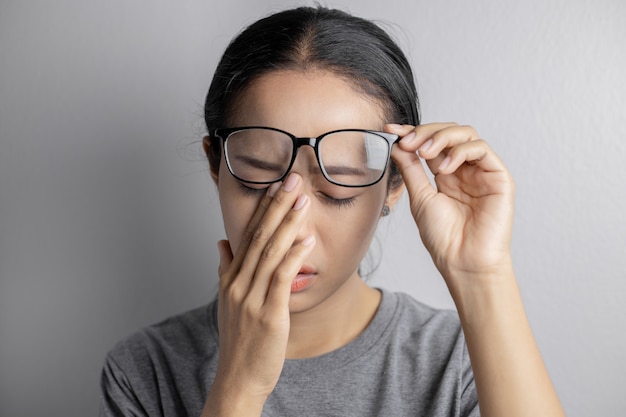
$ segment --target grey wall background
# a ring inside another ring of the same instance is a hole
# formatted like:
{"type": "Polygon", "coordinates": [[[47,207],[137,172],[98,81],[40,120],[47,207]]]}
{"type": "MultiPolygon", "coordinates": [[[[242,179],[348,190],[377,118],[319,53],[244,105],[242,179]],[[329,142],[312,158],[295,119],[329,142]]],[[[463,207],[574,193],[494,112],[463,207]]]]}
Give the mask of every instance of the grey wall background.
{"type": "MultiPolygon", "coordinates": [[[[106,1],[1,1],[0,12],[0,416],[85,416],[97,413],[99,372],[106,350],[132,330],[208,301],[215,290],[217,261],[215,242],[223,236],[218,203],[197,140],[202,137],[202,102],[216,63],[227,42],[242,26],[267,13],[296,3],[285,1],[106,1]]],[[[626,3],[620,0],[578,1],[365,1],[330,0],[326,3],[386,23],[412,59],[419,85],[424,122],[452,120],[475,126],[507,162],[518,184],[513,248],[518,276],[532,325],[550,372],[569,416],[622,416],[626,411],[625,317],[626,275],[626,130],[623,119],[626,113],[626,3]]],[[[451,299],[421,245],[404,199],[397,210],[380,224],[379,242],[384,258],[371,284],[408,292],[433,306],[452,307],[451,299]]]]}

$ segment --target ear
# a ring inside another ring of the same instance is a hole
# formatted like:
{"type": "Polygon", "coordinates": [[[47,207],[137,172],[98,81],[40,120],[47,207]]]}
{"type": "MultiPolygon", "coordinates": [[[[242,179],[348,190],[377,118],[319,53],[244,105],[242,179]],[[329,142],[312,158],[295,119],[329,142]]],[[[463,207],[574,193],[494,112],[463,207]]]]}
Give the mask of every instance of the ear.
{"type": "Polygon", "coordinates": [[[219,168],[221,156],[221,152],[211,147],[215,145],[211,143],[211,137],[206,135],[203,139],[203,148],[208,160],[211,176],[216,185],[218,184],[219,174],[219,168]]]}
{"type": "Polygon", "coordinates": [[[403,193],[405,189],[405,187],[404,183],[401,183],[401,184],[395,187],[391,190],[388,193],[385,201],[385,205],[387,205],[391,210],[399,200],[403,193]]]}

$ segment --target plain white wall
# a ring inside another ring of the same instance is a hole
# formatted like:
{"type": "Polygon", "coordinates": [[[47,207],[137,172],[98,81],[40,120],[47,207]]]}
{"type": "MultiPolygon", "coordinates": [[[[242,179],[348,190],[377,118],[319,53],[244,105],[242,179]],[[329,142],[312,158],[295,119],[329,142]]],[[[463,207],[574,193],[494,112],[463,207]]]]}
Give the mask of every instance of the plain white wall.
{"type": "MultiPolygon", "coordinates": [[[[99,372],[105,352],[130,331],[206,302],[215,290],[217,259],[215,242],[223,236],[218,202],[197,141],[203,134],[202,103],[216,63],[228,40],[243,26],[266,13],[302,2],[212,1],[32,1],[1,1],[0,11],[0,416],[85,416],[97,413],[99,372]]],[[[418,81],[424,122],[452,120],[475,126],[505,160],[517,180],[517,202],[513,248],[518,278],[537,339],[569,417],[622,416],[626,413],[625,310],[626,282],[626,186],[626,101],[626,3],[620,0],[589,1],[419,1],[414,0],[330,1],[326,3],[385,23],[411,58],[418,81]]],[[[378,242],[384,259],[370,283],[408,292],[427,303],[451,308],[451,299],[423,249],[407,210],[405,197],[397,210],[381,224],[378,242]]]]}

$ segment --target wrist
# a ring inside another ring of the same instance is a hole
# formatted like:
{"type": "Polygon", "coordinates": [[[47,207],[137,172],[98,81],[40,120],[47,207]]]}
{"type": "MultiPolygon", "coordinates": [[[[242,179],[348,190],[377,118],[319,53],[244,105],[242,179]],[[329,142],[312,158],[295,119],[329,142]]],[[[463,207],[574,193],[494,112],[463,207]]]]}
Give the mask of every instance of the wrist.
{"type": "Polygon", "coordinates": [[[505,325],[511,319],[516,320],[525,316],[524,308],[519,289],[512,267],[471,276],[464,275],[461,279],[456,279],[453,284],[447,283],[465,330],[476,327],[505,325]]]}
{"type": "Polygon", "coordinates": [[[243,416],[248,417],[261,415],[267,396],[259,393],[252,393],[241,386],[240,384],[221,382],[216,379],[208,395],[203,412],[201,417],[218,417],[243,416]]]}
{"type": "Polygon", "coordinates": [[[512,264],[508,262],[504,262],[495,267],[478,271],[451,271],[445,274],[444,278],[459,313],[476,313],[482,311],[486,313],[490,310],[499,310],[507,307],[508,300],[519,299],[520,295],[512,264]]]}
{"type": "Polygon", "coordinates": [[[454,294],[457,292],[491,290],[495,285],[515,282],[515,275],[511,257],[507,255],[496,261],[489,262],[487,266],[458,267],[451,264],[439,269],[450,291],[454,294]]]}

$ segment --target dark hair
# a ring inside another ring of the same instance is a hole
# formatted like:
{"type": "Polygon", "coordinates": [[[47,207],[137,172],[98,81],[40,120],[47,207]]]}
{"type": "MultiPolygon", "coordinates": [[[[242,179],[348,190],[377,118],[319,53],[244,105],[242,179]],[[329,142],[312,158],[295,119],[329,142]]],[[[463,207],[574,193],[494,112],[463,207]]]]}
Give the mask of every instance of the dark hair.
{"type": "MultiPolygon", "coordinates": [[[[314,69],[330,71],[353,85],[356,89],[380,104],[390,122],[417,125],[420,119],[417,93],[411,68],[404,54],[387,33],[374,23],[338,10],[321,7],[301,7],[280,12],[257,21],[244,30],[230,43],[216,69],[205,103],[205,121],[208,129],[227,126],[236,106],[237,100],[248,86],[257,78],[272,71],[290,69],[314,69]]],[[[212,137],[208,157],[213,169],[219,167],[221,152],[217,139],[212,137]]],[[[392,163],[388,187],[395,188],[402,183],[397,167],[392,163]]]]}

